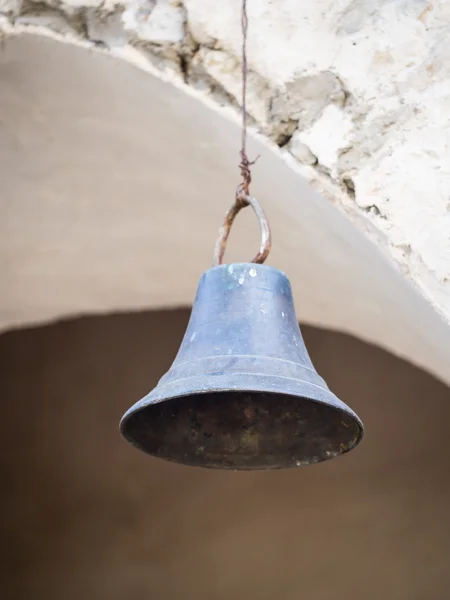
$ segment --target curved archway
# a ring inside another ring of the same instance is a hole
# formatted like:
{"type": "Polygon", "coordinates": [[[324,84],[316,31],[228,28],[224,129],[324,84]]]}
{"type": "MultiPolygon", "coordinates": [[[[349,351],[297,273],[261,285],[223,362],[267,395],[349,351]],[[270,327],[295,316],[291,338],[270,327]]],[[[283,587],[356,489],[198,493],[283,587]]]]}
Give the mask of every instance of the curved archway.
{"type": "MultiPolygon", "coordinates": [[[[236,178],[237,124],[217,110],[132,65],[92,49],[78,47],[34,35],[24,34],[6,39],[0,65],[2,121],[0,145],[2,177],[0,251],[1,255],[1,328],[6,329],[81,314],[187,305],[192,301],[198,276],[208,266],[215,233],[231,198],[236,178]]],[[[448,381],[450,377],[447,355],[450,333],[427,302],[419,296],[375,246],[336,209],[307,185],[293,167],[262,140],[253,138],[250,153],[262,155],[255,173],[254,190],[271,218],[275,243],[271,261],[291,276],[300,319],[313,324],[349,332],[404,356],[448,381]]],[[[229,260],[250,258],[257,243],[257,229],[250,214],[242,216],[233,234],[229,260]]]]}

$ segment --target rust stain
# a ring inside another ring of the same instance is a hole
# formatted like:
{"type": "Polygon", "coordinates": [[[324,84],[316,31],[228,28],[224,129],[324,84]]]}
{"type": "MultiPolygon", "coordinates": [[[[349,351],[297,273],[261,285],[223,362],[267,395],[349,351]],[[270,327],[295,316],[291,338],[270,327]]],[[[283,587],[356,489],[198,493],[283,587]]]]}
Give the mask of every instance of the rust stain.
{"type": "Polygon", "coordinates": [[[419,16],[418,19],[425,24],[427,15],[430,12],[435,8],[433,6],[430,2],[430,4],[426,6],[419,16]]]}

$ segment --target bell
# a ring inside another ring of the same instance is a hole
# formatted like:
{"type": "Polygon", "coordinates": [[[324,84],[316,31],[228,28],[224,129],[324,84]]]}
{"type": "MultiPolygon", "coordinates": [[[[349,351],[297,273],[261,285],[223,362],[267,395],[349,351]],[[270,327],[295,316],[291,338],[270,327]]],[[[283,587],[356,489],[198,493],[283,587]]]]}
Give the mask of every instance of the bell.
{"type": "Polygon", "coordinates": [[[173,365],[158,383],[157,387],[125,413],[120,424],[121,434],[137,448],[153,456],[188,465],[235,470],[274,469],[307,465],[335,457],[354,448],[362,438],[363,426],[358,416],[332,393],[314,368],[304,344],[295,313],[290,283],[285,274],[272,267],[253,263],[218,265],[205,272],[200,281],[187,330],[173,365]]]}

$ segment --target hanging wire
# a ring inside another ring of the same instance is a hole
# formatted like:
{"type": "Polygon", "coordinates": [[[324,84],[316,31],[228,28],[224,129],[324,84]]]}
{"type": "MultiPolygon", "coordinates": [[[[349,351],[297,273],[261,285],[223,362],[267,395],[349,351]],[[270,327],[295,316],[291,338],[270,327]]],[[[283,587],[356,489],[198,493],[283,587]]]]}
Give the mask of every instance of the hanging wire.
{"type": "Polygon", "coordinates": [[[251,167],[257,160],[249,161],[247,154],[247,75],[248,71],[247,58],[247,39],[248,25],[247,0],[242,0],[241,20],[242,40],[242,131],[240,155],[241,159],[239,164],[242,180],[236,191],[235,203],[227,212],[223,225],[220,229],[214,252],[214,265],[222,264],[227,242],[233,222],[239,211],[248,206],[252,206],[260,224],[261,234],[261,243],[259,251],[252,262],[261,264],[265,261],[271,250],[271,237],[270,226],[262,208],[256,198],[250,196],[251,172],[251,167]]]}
{"type": "Polygon", "coordinates": [[[247,140],[247,108],[246,104],[247,94],[247,74],[248,70],[247,61],[247,39],[248,27],[247,0],[242,0],[241,22],[242,36],[242,100],[241,104],[242,108],[242,130],[241,149],[240,153],[241,157],[241,161],[239,166],[241,171],[242,182],[238,188],[237,196],[242,198],[249,195],[249,191],[251,180],[251,170],[250,168],[255,161],[250,162],[248,158],[246,150],[247,140]]]}

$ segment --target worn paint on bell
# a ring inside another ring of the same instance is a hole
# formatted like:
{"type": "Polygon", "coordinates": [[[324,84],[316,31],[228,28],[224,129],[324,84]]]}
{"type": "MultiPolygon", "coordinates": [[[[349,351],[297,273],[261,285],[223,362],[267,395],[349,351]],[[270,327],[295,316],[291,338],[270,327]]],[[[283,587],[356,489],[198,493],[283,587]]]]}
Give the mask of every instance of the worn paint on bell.
{"type": "Polygon", "coordinates": [[[239,470],[287,468],[315,463],[348,451],[363,437],[363,426],[355,413],[332,393],[312,366],[297,323],[290,286],[287,277],[277,269],[259,264],[234,264],[234,273],[229,274],[229,264],[212,268],[202,276],[186,334],[173,364],[154,390],[130,409],[122,418],[121,431],[125,438],[138,448],[154,456],[193,466],[239,470]],[[257,273],[257,278],[245,277],[253,268],[257,273]],[[190,343],[197,332],[196,344],[190,343]],[[238,279],[246,279],[243,286],[238,279]]]}

